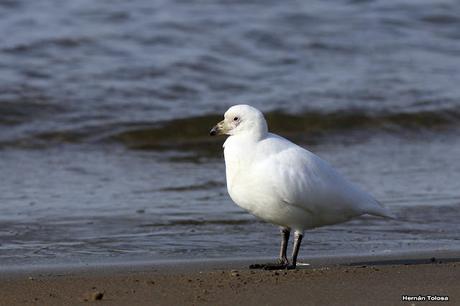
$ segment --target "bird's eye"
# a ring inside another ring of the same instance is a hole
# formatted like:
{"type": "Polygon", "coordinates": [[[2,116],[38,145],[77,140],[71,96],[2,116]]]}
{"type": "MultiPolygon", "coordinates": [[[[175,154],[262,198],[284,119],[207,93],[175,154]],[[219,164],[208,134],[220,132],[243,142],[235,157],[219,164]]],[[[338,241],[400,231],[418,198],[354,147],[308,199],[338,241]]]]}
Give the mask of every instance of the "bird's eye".
{"type": "Polygon", "coordinates": [[[233,119],[234,121],[238,121],[239,119],[239,117],[234,117],[233,119]]]}

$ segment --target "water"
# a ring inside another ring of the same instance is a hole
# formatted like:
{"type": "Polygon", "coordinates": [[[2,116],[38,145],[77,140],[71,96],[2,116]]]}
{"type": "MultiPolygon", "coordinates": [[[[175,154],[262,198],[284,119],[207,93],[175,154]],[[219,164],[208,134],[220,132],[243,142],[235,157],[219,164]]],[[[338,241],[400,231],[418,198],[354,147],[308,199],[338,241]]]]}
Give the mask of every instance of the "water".
{"type": "Polygon", "coordinates": [[[460,121],[460,34],[460,9],[455,1],[311,1],[307,2],[205,1],[191,3],[184,1],[28,1],[2,1],[0,10],[0,265],[75,262],[113,261],[238,257],[276,256],[279,237],[276,228],[253,218],[231,203],[226,191],[221,145],[224,140],[206,136],[211,126],[219,120],[229,105],[248,102],[266,112],[271,130],[295,141],[325,158],[348,178],[367,189],[400,217],[400,221],[365,218],[307,233],[302,255],[375,254],[403,251],[460,249],[459,237],[460,121]]]}

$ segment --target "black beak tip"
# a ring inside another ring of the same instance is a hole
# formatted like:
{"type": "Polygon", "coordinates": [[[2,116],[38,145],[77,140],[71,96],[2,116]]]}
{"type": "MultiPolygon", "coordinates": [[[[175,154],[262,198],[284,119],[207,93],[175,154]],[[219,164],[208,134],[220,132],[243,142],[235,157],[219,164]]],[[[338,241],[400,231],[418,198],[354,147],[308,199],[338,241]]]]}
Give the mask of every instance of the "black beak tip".
{"type": "Polygon", "coordinates": [[[214,128],[210,130],[209,134],[210,136],[214,136],[218,133],[217,132],[214,128]]]}

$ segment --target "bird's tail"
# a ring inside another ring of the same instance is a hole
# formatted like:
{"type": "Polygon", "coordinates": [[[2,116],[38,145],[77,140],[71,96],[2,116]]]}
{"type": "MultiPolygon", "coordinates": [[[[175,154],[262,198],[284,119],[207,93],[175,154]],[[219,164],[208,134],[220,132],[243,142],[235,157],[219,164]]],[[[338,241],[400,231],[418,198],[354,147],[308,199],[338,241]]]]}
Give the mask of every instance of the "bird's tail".
{"type": "Polygon", "coordinates": [[[392,219],[397,219],[397,217],[391,212],[385,206],[376,200],[374,198],[375,204],[367,207],[366,212],[368,214],[385,218],[392,219]]]}

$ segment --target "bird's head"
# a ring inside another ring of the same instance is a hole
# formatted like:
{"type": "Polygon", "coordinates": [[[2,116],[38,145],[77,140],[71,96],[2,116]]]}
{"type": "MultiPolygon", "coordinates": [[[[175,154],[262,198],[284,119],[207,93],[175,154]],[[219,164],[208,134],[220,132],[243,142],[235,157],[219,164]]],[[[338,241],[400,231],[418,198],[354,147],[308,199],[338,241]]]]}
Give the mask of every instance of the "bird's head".
{"type": "Polygon", "coordinates": [[[229,135],[252,134],[258,137],[264,137],[268,131],[266,121],[262,113],[257,109],[248,105],[236,105],[229,108],[224,115],[224,119],[214,126],[210,131],[210,136],[221,135],[229,135]]]}

